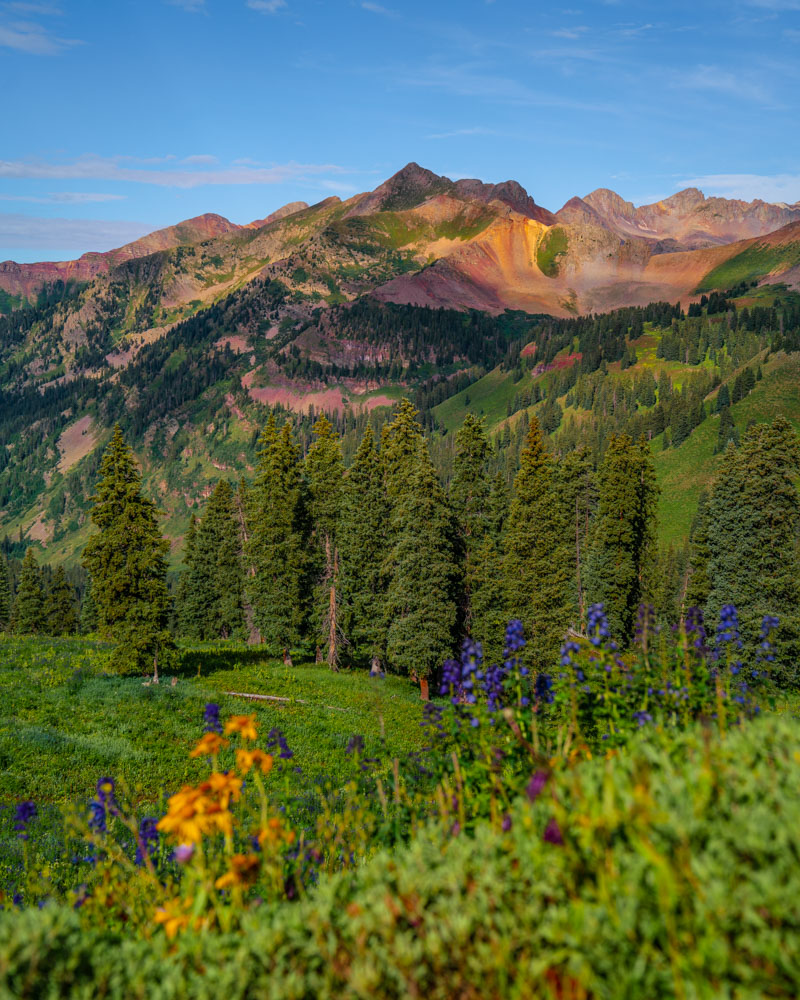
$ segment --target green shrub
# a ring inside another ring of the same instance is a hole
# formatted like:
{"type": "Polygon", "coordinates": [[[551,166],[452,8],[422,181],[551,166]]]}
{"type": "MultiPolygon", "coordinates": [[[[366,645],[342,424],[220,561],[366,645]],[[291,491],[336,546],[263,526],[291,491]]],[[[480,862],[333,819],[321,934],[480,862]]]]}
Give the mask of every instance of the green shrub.
{"type": "Polygon", "coordinates": [[[82,927],[81,912],[58,907],[0,914],[0,995],[35,998],[78,997],[139,998],[208,997],[333,998],[574,997],[613,998],[796,997],[800,992],[800,784],[800,739],[794,719],[770,717],[756,721],[721,740],[699,727],[668,742],[641,738],[627,751],[571,764],[516,802],[505,821],[479,825],[472,837],[447,824],[428,827],[396,854],[382,853],[361,869],[327,878],[303,901],[259,906],[247,914],[237,935],[186,933],[171,948],[158,932],[149,940],[82,927]]]}

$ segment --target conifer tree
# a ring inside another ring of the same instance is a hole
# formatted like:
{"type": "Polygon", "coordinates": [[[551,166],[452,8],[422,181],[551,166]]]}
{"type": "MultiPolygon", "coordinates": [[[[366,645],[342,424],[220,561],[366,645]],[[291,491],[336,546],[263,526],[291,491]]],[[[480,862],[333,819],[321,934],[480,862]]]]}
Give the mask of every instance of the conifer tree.
{"type": "Polygon", "coordinates": [[[342,635],[339,585],[340,569],[339,532],[342,509],[343,467],[340,443],[329,420],[322,414],[313,426],[315,438],[309,449],[305,464],[308,492],[308,510],[312,533],[312,569],[314,580],[314,630],[317,640],[326,647],[326,660],[331,669],[338,669],[342,635]]]}
{"type": "Polygon", "coordinates": [[[391,423],[384,425],[381,437],[381,459],[384,472],[385,490],[390,503],[394,505],[409,487],[410,475],[416,466],[420,442],[423,438],[422,428],[418,420],[419,413],[407,399],[403,397],[397,413],[391,423]]]}
{"type": "Polygon", "coordinates": [[[192,513],[184,539],[183,566],[176,591],[175,602],[175,613],[177,629],[180,635],[185,638],[194,639],[200,639],[200,627],[196,596],[196,592],[192,584],[192,577],[194,572],[197,525],[196,515],[192,513]]]}
{"type": "Polygon", "coordinates": [[[468,412],[456,436],[453,477],[450,486],[450,501],[458,530],[458,553],[461,563],[461,626],[465,634],[472,634],[472,594],[477,582],[476,554],[489,528],[489,510],[490,484],[486,468],[489,448],[482,422],[468,412]]]}
{"type": "Polygon", "coordinates": [[[0,633],[7,632],[10,628],[12,613],[12,598],[7,561],[0,555],[0,633]]]}
{"type": "Polygon", "coordinates": [[[387,568],[389,525],[389,506],[384,487],[383,469],[371,427],[367,426],[343,485],[340,536],[341,562],[342,626],[352,650],[364,650],[369,657],[373,674],[380,672],[386,656],[386,624],[384,608],[388,583],[387,568]]]}
{"type": "Polygon", "coordinates": [[[40,570],[32,547],[28,547],[23,560],[13,614],[15,633],[26,635],[31,635],[46,632],[46,621],[43,590],[40,570]]]}
{"type": "Polygon", "coordinates": [[[55,636],[71,635],[75,632],[77,621],[73,591],[67,580],[63,566],[59,566],[53,575],[45,599],[45,616],[48,634],[55,636]]]}
{"type": "Polygon", "coordinates": [[[286,651],[300,639],[307,617],[308,594],[306,540],[308,535],[304,493],[299,464],[299,448],[295,442],[288,422],[278,431],[274,417],[271,413],[260,441],[258,474],[250,496],[248,556],[256,572],[248,581],[255,623],[265,641],[286,651]]]}
{"type": "Polygon", "coordinates": [[[506,532],[504,569],[506,604],[509,618],[519,618],[523,623],[530,653],[537,669],[551,668],[572,617],[569,589],[573,568],[567,543],[567,527],[562,506],[558,503],[554,483],[552,458],[545,448],[538,419],[531,418],[526,444],[520,455],[520,468],[515,478],[506,532]]]}
{"type": "Polygon", "coordinates": [[[637,444],[626,434],[611,436],[598,476],[599,497],[587,574],[590,603],[604,602],[613,636],[622,644],[628,643],[632,635],[640,603],[652,601],[654,569],[657,555],[655,526],[658,491],[650,450],[643,437],[637,444]]]}
{"type": "Polygon", "coordinates": [[[558,503],[562,509],[562,515],[566,530],[565,545],[569,550],[569,557],[572,569],[568,588],[572,610],[572,620],[582,628],[586,622],[587,609],[585,572],[589,551],[590,533],[597,506],[597,483],[589,451],[583,447],[567,452],[555,469],[554,484],[558,503]]]}
{"type": "Polygon", "coordinates": [[[87,579],[80,611],[80,631],[83,636],[94,632],[98,629],[98,616],[97,607],[94,600],[92,582],[90,575],[87,579]]]}
{"type": "Polygon", "coordinates": [[[99,631],[118,643],[115,656],[122,670],[142,669],[152,662],[157,680],[159,659],[173,647],[168,627],[170,605],[166,579],[166,556],[170,545],[159,532],[156,505],[142,494],[141,477],[133,455],[117,425],[102,460],[91,519],[98,531],[90,538],[84,551],[83,564],[91,576],[93,585],[92,595],[97,608],[99,631]]]}
{"type": "Polygon", "coordinates": [[[727,448],[709,502],[708,523],[709,571],[711,587],[707,604],[708,617],[715,621],[723,604],[734,604],[739,612],[740,628],[745,641],[756,644],[764,615],[777,615],[782,622],[778,636],[778,662],[773,666],[776,675],[783,684],[797,683],[800,648],[800,566],[798,562],[797,539],[800,528],[800,502],[796,482],[800,461],[800,444],[789,422],[782,415],[771,424],[754,425],[744,435],[739,449],[727,448]]]}
{"type": "Polygon", "coordinates": [[[452,652],[457,614],[455,594],[456,575],[452,516],[424,441],[419,441],[411,474],[392,511],[390,524],[392,543],[386,567],[391,573],[386,603],[387,633],[387,654],[389,662],[402,672],[416,675],[423,683],[423,697],[427,687],[427,679],[452,652]]]}
{"type": "Polygon", "coordinates": [[[474,551],[473,582],[470,594],[471,635],[482,643],[486,662],[499,661],[502,657],[505,629],[508,623],[505,597],[503,563],[503,534],[509,506],[509,495],[502,474],[498,473],[491,482],[487,508],[487,529],[474,551]]]}

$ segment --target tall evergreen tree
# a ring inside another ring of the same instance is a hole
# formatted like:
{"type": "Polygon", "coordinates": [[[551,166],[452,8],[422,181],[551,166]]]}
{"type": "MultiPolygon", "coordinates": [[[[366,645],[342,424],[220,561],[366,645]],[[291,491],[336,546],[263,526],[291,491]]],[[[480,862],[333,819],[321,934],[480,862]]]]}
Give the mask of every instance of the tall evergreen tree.
{"type": "Polygon", "coordinates": [[[185,638],[194,639],[200,639],[200,624],[199,603],[193,579],[194,574],[197,531],[197,521],[196,516],[193,512],[184,539],[183,568],[177,585],[175,599],[175,614],[178,633],[185,638]]]}
{"type": "Polygon", "coordinates": [[[116,659],[122,669],[133,670],[154,663],[154,678],[158,677],[158,660],[174,646],[168,630],[170,603],[166,580],[166,556],[170,545],[159,532],[156,505],[142,494],[141,477],[133,455],[117,425],[102,460],[91,519],[98,532],[89,539],[83,554],[83,564],[91,576],[100,632],[117,642],[116,659]]]}
{"type": "Polygon", "coordinates": [[[5,558],[0,555],[0,633],[8,631],[10,627],[12,614],[12,598],[8,568],[5,558]]]}
{"type": "Polygon", "coordinates": [[[597,506],[597,484],[590,454],[586,448],[582,447],[567,453],[559,462],[555,470],[554,486],[565,526],[565,545],[569,550],[569,557],[572,569],[570,582],[568,587],[572,609],[572,620],[582,628],[585,624],[587,611],[585,574],[589,550],[590,533],[597,506]]]}
{"type": "Polygon", "coordinates": [[[708,523],[709,571],[711,587],[707,604],[708,617],[714,620],[723,604],[736,604],[743,638],[753,644],[757,641],[764,615],[776,615],[781,619],[776,674],[783,683],[796,683],[800,677],[797,664],[800,653],[800,565],[798,561],[797,540],[800,529],[800,498],[796,484],[800,461],[800,444],[789,422],[782,415],[771,424],[754,425],[744,435],[739,449],[727,448],[709,502],[708,523]]]}
{"type": "Polygon", "coordinates": [[[41,572],[32,547],[27,547],[23,561],[14,608],[14,629],[18,634],[29,635],[38,634],[47,630],[41,572]]]}
{"type": "Polygon", "coordinates": [[[254,621],[265,641],[285,650],[300,639],[307,617],[308,590],[306,541],[308,535],[304,493],[299,464],[299,449],[293,438],[290,424],[286,422],[279,431],[271,413],[260,441],[258,474],[250,496],[248,557],[256,573],[248,579],[249,594],[254,614],[254,621]]]}
{"type": "Polygon", "coordinates": [[[381,436],[381,459],[384,472],[385,490],[390,503],[394,505],[409,487],[411,473],[416,468],[420,442],[423,438],[422,428],[418,420],[419,413],[405,397],[401,402],[397,413],[391,423],[384,425],[381,436]]]}
{"type": "Polygon", "coordinates": [[[643,438],[636,444],[628,435],[612,435],[598,475],[599,497],[587,574],[588,589],[592,603],[603,602],[616,640],[624,644],[632,637],[639,605],[652,600],[654,569],[657,555],[655,526],[658,491],[649,446],[643,438]]]}
{"type": "Polygon", "coordinates": [[[387,562],[391,575],[386,604],[387,631],[387,654],[390,663],[404,673],[414,674],[422,681],[423,697],[427,688],[427,679],[452,652],[457,614],[455,587],[456,573],[452,516],[425,443],[420,441],[412,472],[392,511],[391,518],[392,545],[387,562]]]}
{"type": "Polygon", "coordinates": [[[569,590],[573,571],[563,508],[558,502],[554,482],[552,458],[545,448],[540,425],[535,415],[530,422],[526,444],[521,453],[519,470],[515,478],[506,532],[504,570],[506,602],[509,617],[522,619],[528,641],[528,647],[537,670],[552,667],[566,631],[573,619],[569,590]]]}
{"type": "Polygon", "coordinates": [[[73,590],[68,583],[63,566],[59,566],[55,571],[48,587],[45,600],[45,616],[48,634],[55,636],[71,635],[76,631],[77,620],[73,590]]]}
{"type": "Polygon", "coordinates": [[[385,491],[382,465],[371,428],[367,426],[344,482],[340,534],[341,563],[342,627],[353,651],[363,650],[369,656],[372,672],[379,672],[386,656],[386,624],[384,608],[388,583],[387,566],[389,527],[389,506],[385,491]]]}
{"type": "Polygon", "coordinates": [[[508,623],[505,597],[503,563],[503,534],[509,506],[509,496],[503,475],[499,473],[492,479],[487,507],[487,528],[480,541],[475,547],[473,569],[473,581],[470,594],[471,634],[482,643],[485,658],[489,662],[499,661],[502,657],[505,627],[508,623]]]}
{"type": "Polygon", "coordinates": [[[314,581],[314,630],[317,640],[326,647],[326,662],[334,670],[338,669],[343,632],[341,623],[339,581],[340,575],[339,533],[342,510],[343,466],[340,443],[329,420],[323,415],[314,424],[313,431],[315,438],[308,451],[305,466],[308,490],[308,509],[312,533],[312,561],[314,581]]]}
{"type": "Polygon", "coordinates": [[[94,600],[92,581],[90,575],[87,580],[81,604],[80,615],[80,631],[82,635],[87,635],[96,631],[98,627],[98,613],[96,604],[94,600]]]}

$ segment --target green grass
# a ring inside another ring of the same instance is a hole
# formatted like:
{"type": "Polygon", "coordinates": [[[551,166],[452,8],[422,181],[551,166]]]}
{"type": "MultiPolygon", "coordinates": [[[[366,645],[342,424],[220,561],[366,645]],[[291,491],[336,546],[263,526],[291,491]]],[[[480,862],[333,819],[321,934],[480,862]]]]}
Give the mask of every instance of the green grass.
{"type": "Polygon", "coordinates": [[[457,430],[462,424],[467,412],[486,417],[486,427],[490,430],[507,417],[507,404],[518,394],[531,386],[531,377],[527,372],[520,381],[515,383],[513,379],[513,372],[503,370],[497,367],[465,389],[434,407],[432,412],[447,428],[450,433],[457,430]]]}
{"type": "Polygon", "coordinates": [[[750,247],[716,267],[706,275],[696,289],[696,293],[717,289],[730,288],[740,282],[762,277],[772,272],[777,268],[788,268],[800,265],[800,242],[777,246],[765,244],[757,244],[750,247]]]}
{"type": "Polygon", "coordinates": [[[153,801],[204,774],[204,762],[189,760],[188,752],[202,733],[203,706],[211,700],[220,704],[222,716],[255,712],[263,739],[273,726],[282,729],[295,756],[291,763],[303,772],[287,771],[286,781],[300,786],[327,778],[338,784],[350,763],[343,752],[351,735],[364,735],[368,751],[377,750],[382,734],[390,756],[401,756],[423,745],[419,691],[407,680],[395,677],[372,681],[363,671],[338,673],[303,662],[290,669],[256,648],[234,647],[183,650],[175,687],[167,676],[158,686],[144,686],[141,678],[124,678],[105,674],[111,650],[102,644],[80,639],[0,638],[0,803],[29,797],[45,803],[87,798],[99,777],[108,774],[124,781],[141,802],[153,801]],[[224,695],[225,691],[276,695],[293,699],[287,703],[258,702],[224,695]]]}
{"type": "Polygon", "coordinates": [[[559,260],[568,250],[568,241],[566,233],[562,228],[556,226],[548,231],[537,250],[537,263],[542,273],[549,277],[557,277],[559,268],[559,260]]]}

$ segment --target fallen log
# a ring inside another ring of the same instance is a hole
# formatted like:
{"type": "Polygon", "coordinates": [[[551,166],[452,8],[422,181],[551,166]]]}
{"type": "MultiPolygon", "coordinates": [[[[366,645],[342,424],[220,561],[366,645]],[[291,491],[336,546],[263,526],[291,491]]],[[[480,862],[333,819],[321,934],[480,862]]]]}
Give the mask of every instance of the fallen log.
{"type": "MultiPolygon", "coordinates": [[[[297,703],[305,705],[311,704],[304,699],[260,694],[225,691],[225,695],[253,700],[262,700],[283,703],[297,703]]],[[[346,709],[335,706],[326,705],[325,707],[331,710],[345,712],[346,709]]]]}

